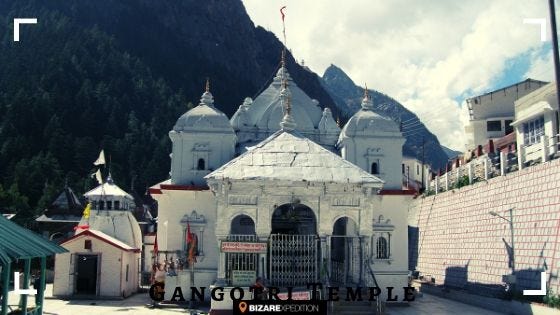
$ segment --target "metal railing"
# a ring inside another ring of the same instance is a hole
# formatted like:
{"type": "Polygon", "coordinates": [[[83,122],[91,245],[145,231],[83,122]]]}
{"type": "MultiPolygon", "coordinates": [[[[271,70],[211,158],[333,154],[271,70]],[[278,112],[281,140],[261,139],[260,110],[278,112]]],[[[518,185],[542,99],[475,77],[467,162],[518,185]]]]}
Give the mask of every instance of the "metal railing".
{"type": "MultiPolygon", "coordinates": [[[[380,287],[377,281],[374,273],[371,267],[371,265],[369,259],[364,262],[366,266],[365,265],[366,274],[365,281],[366,287],[373,287],[380,288],[380,287]]],[[[375,313],[379,315],[383,313],[382,306],[381,298],[382,297],[378,296],[375,301],[375,313]]]]}
{"type": "Polygon", "coordinates": [[[482,155],[472,160],[467,163],[451,169],[445,173],[437,176],[426,183],[427,194],[437,193],[462,187],[465,184],[463,178],[468,180],[469,184],[479,181],[501,176],[535,164],[542,163],[555,159],[560,158],[560,134],[556,134],[549,137],[545,135],[541,136],[540,141],[530,144],[518,144],[517,151],[509,152],[493,152],[482,155]]]}
{"type": "Polygon", "coordinates": [[[304,287],[309,283],[316,282],[319,276],[318,269],[318,243],[319,239],[314,235],[271,234],[270,238],[269,255],[269,264],[270,272],[269,280],[271,285],[278,286],[291,286],[295,287],[300,286],[304,287]]]}
{"type": "MultiPolygon", "coordinates": [[[[227,284],[232,286],[233,282],[233,273],[240,270],[245,271],[257,271],[258,259],[258,254],[252,253],[226,253],[225,257],[226,263],[226,274],[227,284]]],[[[258,240],[257,235],[251,234],[246,235],[242,234],[229,234],[226,239],[227,241],[242,242],[257,242],[258,240]]]]}

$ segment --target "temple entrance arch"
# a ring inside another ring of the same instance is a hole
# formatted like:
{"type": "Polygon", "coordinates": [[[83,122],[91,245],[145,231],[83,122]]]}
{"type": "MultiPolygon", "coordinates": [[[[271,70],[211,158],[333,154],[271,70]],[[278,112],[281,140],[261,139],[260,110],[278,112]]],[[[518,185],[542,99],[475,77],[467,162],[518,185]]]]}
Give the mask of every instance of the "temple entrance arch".
{"type": "Polygon", "coordinates": [[[331,237],[330,247],[331,267],[331,281],[336,284],[342,285],[353,284],[359,284],[362,280],[362,246],[361,239],[358,232],[358,227],[355,221],[347,216],[344,216],[337,219],[333,225],[333,231],[331,237]]]}
{"type": "Polygon", "coordinates": [[[231,220],[230,229],[230,235],[255,235],[255,224],[253,220],[249,215],[241,214],[236,216],[231,220]]]}
{"type": "Polygon", "coordinates": [[[282,205],[275,208],[272,216],[271,227],[271,234],[307,235],[313,235],[317,234],[317,222],[313,210],[307,206],[298,202],[296,202],[282,205]]]}
{"type": "Polygon", "coordinates": [[[275,208],[272,215],[271,226],[270,244],[268,253],[269,259],[269,281],[271,285],[278,286],[290,286],[294,287],[303,286],[305,287],[308,283],[317,282],[319,274],[320,246],[320,242],[317,233],[317,221],[314,213],[312,209],[296,200],[297,201],[291,203],[282,205],[275,208]]]}

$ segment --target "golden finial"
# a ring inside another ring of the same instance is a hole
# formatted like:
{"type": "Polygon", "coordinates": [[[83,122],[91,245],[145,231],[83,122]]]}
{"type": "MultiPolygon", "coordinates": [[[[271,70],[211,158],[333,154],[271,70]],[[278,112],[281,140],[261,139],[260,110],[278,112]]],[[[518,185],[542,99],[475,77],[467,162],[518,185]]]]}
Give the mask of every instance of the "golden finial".
{"type": "Polygon", "coordinates": [[[281,58],[281,66],[284,67],[285,67],[286,62],[285,61],[285,53],[286,49],[284,49],[286,48],[282,49],[281,58]]]}
{"type": "Polygon", "coordinates": [[[369,92],[367,87],[367,83],[365,83],[364,96],[365,99],[369,99],[369,92]]]}
{"type": "Polygon", "coordinates": [[[206,81],[205,90],[206,92],[210,92],[210,82],[208,77],[207,76],[206,81]]]}

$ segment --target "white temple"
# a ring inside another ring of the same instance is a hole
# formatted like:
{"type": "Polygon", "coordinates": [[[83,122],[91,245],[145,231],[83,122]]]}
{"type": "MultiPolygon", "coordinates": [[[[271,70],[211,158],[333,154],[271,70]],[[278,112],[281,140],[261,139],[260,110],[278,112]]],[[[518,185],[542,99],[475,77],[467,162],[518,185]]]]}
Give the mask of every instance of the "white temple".
{"type": "Polygon", "coordinates": [[[88,214],[84,214],[75,229],[75,235],[60,244],[69,251],[55,256],[55,274],[53,288],[53,295],[60,297],[80,296],[90,298],[125,298],[137,292],[141,262],[141,253],[143,246],[141,229],[132,212],[135,208],[133,197],[115,184],[110,175],[105,182],[84,194],[92,208],[88,214]]]}
{"type": "MultiPolygon", "coordinates": [[[[402,190],[401,166],[403,138],[396,123],[373,112],[370,97],[365,93],[361,108],[340,131],[328,108],[321,110],[317,101],[312,99],[301,90],[282,66],[270,86],[254,99],[247,98],[230,120],[215,107],[208,85],[198,105],[180,117],[170,134],[172,145],[171,178],[150,188],[150,193],[158,201],[159,213],[158,246],[167,259],[185,259],[187,226],[198,238],[197,261],[194,265],[194,280],[188,268],[166,278],[166,289],[180,286],[190,296],[189,286],[247,286],[258,276],[263,277],[269,286],[305,288],[307,283],[318,282],[348,286],[374,286],[373,276],[380,287],[402,288],[408,284],[407,218],[408,204],[414,195],[402,190]]],[[[231,301],[212,303],[212,310],[231,309],[231,301]]],[[[174,292],[166,290],[166,299],[174,292]]]]}

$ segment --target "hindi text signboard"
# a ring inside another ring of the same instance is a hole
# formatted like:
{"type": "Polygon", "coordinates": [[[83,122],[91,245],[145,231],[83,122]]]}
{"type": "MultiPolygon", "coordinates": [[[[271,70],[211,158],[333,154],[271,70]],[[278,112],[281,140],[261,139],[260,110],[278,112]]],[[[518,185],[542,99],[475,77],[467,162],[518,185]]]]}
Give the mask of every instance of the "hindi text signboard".
{"type": "Polygon", "coordinates": [[[250,286],[254,284],[256,280],[256,271],[252,270],[233,270],[232,273],[232,284],[235,286],[240,286],[238,287],[246,286],[250,286]]]}
{"type": "Polygon", "coordinates": [[[267,253],[267,243],[242,242],[221,241],[221,252],[240,253],[267,253]]]}
{"type": "MultiPolygon", "coordinates": [[[[295,291],[297,292],[292,292],[291,296],[292,300],[311,300],[311,291],[295,291]]],[[[281,300],[287,300],[288,298],[288,293],[279,293],[277,297],[281,300]]]]}

